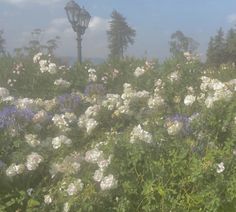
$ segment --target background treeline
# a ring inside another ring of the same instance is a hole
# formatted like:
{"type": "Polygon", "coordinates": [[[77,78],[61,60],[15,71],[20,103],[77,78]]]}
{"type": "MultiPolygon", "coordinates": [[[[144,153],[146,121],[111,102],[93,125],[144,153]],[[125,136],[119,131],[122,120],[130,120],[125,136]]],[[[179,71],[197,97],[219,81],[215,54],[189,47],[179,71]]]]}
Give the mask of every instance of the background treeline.
{"type": "MultiPolygon", "coordinates": [[[[117,61],[125,59],[125,51],[127,50],[128,46],[134,44],[135,40],[136,32],[131,26],[129,26],[124,16],[115,10],[111,14],[111,21],[109,22],[110,26],[107,32],[108,47],[109,51],[108,59],[112,61],[117,61]]],[[[231,63],[231,64],[236,62],[236,29],[232,27],[225,33],[221,27],[216,34],[210,38],[206,55],[206,65],[217,67],[222,64],[231,63]]],[[[33,58],[31,57],[39,52],[50,54],[55,60],[55,51],[59,46],[60,37],[58,36],[54,37],[43,42],[43,30],[39,29],[34,29],[31,34],[31,37],[26,45],[22,47],[15,49],[15,56],[20,59],[28,57],[33,58]]],[[[199,43],[191,37],[186,36],[182,31],[178,30],[171,34],[169,43],[170,47],[170,56],[176,60],[181,61],[186,57],[185,52],[189,53],[193,56],[198,56],[198,51],[199,43]]],[[[11,56],[6,50],[6,41],[4,38],[4,31],[0,29],[0,56],[11,56]]]]}

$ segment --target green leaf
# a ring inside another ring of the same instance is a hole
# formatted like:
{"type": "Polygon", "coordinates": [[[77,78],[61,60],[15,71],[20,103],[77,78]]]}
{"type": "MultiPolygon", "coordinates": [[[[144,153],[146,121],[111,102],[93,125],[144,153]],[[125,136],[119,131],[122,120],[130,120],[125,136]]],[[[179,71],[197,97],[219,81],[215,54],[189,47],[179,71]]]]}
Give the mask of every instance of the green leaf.
{"type": "Polygon", "coordinates": [[[36,207],[40,205],[40,202],[34,199],[30,199],[27,204],[28,209],[29,208],[33,208],[36,207]]]}

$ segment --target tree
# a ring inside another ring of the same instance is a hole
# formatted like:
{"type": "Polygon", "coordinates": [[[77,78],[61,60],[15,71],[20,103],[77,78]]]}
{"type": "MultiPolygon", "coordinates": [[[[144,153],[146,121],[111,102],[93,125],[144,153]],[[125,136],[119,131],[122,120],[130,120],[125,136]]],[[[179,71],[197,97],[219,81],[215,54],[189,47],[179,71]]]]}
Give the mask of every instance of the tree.
{"type": "Polygon", "coordinates": [[[61,37],[57,36],[54,38],[50,39],[46,42],[45,49],[46,49],[48,54],[53,55],[54,55],[54,51],[58,48],[58,42],[60,38],[61,37]]]}
{"type": "Polygon", "coordinates": [[[134,42],[134,38],[136,34],[136,31],[129,26],[128,25],[125,18],[119,13],[115,10],[114,10],[111,15],[110,28],[107,32],[109,45],[110,53],[110,58],[115,59],[120,59],[124,57],[124,52],[127,48],[129,44],[133,44],[134,42]]]}
{"type": "Polygon", "coordinates": [[[0,55],[5,55],[6,51],[5,53],[5,38],[4,40],[3,35],[4,31],[2,30],[0,30],[0,55]]]}
{"type": "Polygon", "coordinates": [[[236,33],[235,29],[231,28],[228,32],[227,34],[226,43],[226,54],[227,62],[233,63],[232,62],[236,63],[236,33]]]}
{"type": "Polygon", "coordinates": [[[223,63],[225,63],[227,62],[227,58],[226,53],[227,55],[226,48],[227,47],[226,42],[224,36],[224,32],[222,28],[220,28],[215,36],[211,38],[209,44],[208,43],[207,58],[207,63],[213,65],[218,66],[223,63]]]}
{"type": "Polygon", "coordinates": [[[199,43],[192,38],[190,37],[185,36],[183,32],[178,30],[179,31],[177,31],[171,35],[170,47],[170,51],[173,56],[177,58],[182,57],[183,57],[183,53],[186,52],[194,53],[197,49],[199,45],[199,43]]]}
{"type": "Polygon", "coordinates": [[[31,56],[32,56],[42,51],[43,47],[41,44],[42,30],[37,28],[38,29],[34,29],[31,33],[31,38],[28,43],[28,44],[24,49],[30,57],[31,56]]]}

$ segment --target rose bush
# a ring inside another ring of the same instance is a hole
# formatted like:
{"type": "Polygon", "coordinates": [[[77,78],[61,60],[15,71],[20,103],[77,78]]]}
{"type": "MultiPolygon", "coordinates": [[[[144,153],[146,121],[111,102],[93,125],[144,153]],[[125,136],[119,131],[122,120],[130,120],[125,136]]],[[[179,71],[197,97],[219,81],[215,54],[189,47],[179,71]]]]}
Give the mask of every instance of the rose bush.
{"type": "Polygon", "coordinates": [[[58,66],[45,55],[37,54],[31,62],[22,62],[13,74],[14,63],[6,63],[5,71],[0,83],[0,189],[0,211],[236,211],[236,205],[236,103],[236,69],[229,65],[225,68],[216,70],[205,67],[200,62],[187,60],[180,63],[170,60],[160,64],[140,60],[128,59],[116,64],[105,64],[95,67],[89,64],[68,68],[58,66]]]}

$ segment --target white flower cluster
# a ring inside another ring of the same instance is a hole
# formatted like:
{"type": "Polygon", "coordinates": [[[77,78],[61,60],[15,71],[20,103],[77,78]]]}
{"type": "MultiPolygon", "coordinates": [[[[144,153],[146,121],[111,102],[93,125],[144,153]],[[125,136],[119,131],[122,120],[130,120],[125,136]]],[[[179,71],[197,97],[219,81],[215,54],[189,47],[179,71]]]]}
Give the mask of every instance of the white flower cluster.
{"type": "Polygon", "coordinates": [[[191,106],[195,101],[196,100],[196,96],[195,96],[191,94],[189,95],[187,95],[184,100],[184,104],[187,106],[191,106]]]}
{"type": "Polygon", "coordinates": [[[52,119],[53,122],[55,126],[59,128],[62,132],[66,132],[70,131],[70,128],[69,127],[71,123],[75,122],[77,118],[75,114],[74,113],[70,113],[66,112],[65,114],[55,114],[52,119]]]}
{"type": "Polygon", "coordinates": [[[3,99],[9,96],[9,92],[8,89],[4,88],[5,87],[0,87],[0,99],[3,99]]]}
{"type": "Polygon", "coordinates": [[[27,169],[31,171],[33,170],[37,170],[36,169],[39,165],[42,161],[43,163],[43,157],[37,153],[33,152],[31,154],[27,156],[27,160],[25,166],[26,164],[27,169]]]}
{"type": "Polygon", "coordinates": [[[101,106],[99,105],[92,105],[94,106],[90,106],[86,109],[85,114],[86,117],[96,117],[101,108],[101,106]]]}
{"type": "Polygon", "coordinates": [[[154,93],[148,100],[148,107],[151,109],[157,108],[158,107],[164,105],[164,100],[161,95],[161,91],[163,90],[164,86],[164,84],[161,79],[157,79],[159,80],[156,80],[154,88],[154,93]]]}
{"type": "Polygon", "coordinates": [[[99,150],[96,148],[91,150],[90,150],[86,152],[85,156],[85,160],[86,162],[95,164],[102,160],[103,160],[104,157],[103,152],[104,151],[99,150]]]}
{"type": "Polygon", "coordinates": [[[183,123],[176,120],[172,121],[173,120],[168,120],[166,124],[165,123],[167,130],[168,134],[170,135],[174,135],[178,134],[181,130],[183,126],[183,123]]]}
{"type": "Polygon", "coordinates": [[[97,127],[98,123],[95,119],[87,117],[86,115],[81,115],[78,122],[78,126],[82,128],[86,128],[86,132],[89,134],[91,134],[92,131],[97,127]]]}
{"type": "Polygon", "coordinates": [[[31,146],[34,147],[38,146],[40,143],[40,142],[37,137],[37,135],[33,134],[26,134],[25,137],[26,142],[31,146]]]}
{"type": "Polygon", "coordinates": [[[54,85],[58,86],[62,88],[69,88],[71,84],[71,83],[61,78],[59,79],[58,79],[54,81],[54,85]]]}
{"type": "Polygon", "coordinates": [[[137,77],[138,77],[144,74],[146,71],[144,68],[145,67],[137,67],[134,72],[134,76],[137,77]]]}
{"type": "Polygon", "coordinates": [[[78,123],[78,126],[82,128],[85,128],[88,134],[92,134],[90,133],[95,129],[98,124],[98,123],[94,118],[98,113],[101,107],[99,106],[101,105],[96,105],[88,107],[84,114],[80,116],[78,123]]]}
{"type": "Polygon", "coordinates": [[[83,190],[84,185],[81,180],[82,179],[78,179],[76,180],[72,183],[69,184],[67,189],[66,190],[67,194],[70,196],[74,195],[83,190]]]}
{"type": "Polygon", "coordinates": [[[9,177],[12,177],[16,175],[21,174],[24,172],[25,168],[24,164],[21,164],[17,165],[14,163],[12,164],[8,167],[6,171],[6,175],[9,177]]]}
{"type": "Polygon", "coordinates": [[[60,148],[62,144],[69,145],[71,145],[72,142],[73,141],[64,135],[61,135],[52,139],[52,145],[54,149],[56,149],[60,148]]]}
{"type": "Polygon", "coordinates": [[[109,190],[117,187],[118,182],[117,181],[112,174],[108,174],[110,175],[104,177],[101,181],[100,185],[101,189],[101,190],[105,191],[103,190],[109,190]]]}
{"type": "Polygon", "coordinates": [[[223,83],[220,81],[216,79],[212,79],[208,77],[204,76],[201,77],[202,82],[200,86],[200,88],[202,91],[207,93],[208,95],[205,100],[205,104],[207,108],[211,108],[214,104],[216,101],[223,100],[228,100],[232,98],[233,92],[228,88],[227,83],[223,83]]]}
{"type": "Polygon", "coordinates": [[[93,176],[94,181],[99,182],[100,182],[101,191],[102,190],[106,190],[111,189],[116,187],[117,183],[117,181],[112,174],[109,175],[104,177],[104,172],[111,162],[111,156],[107,159],[104,158],[104,152],[96,148],[93,149],[88,151],[87,151],[85,155],[85,161],[89,163],[97,164],[99,168],[99,169],[96,170],[93,176]]]}
{"type": "Polygon", "coordinates": [[[48,119],[48,115],[46,111],[45,110],[41,110],[39,111],[33,116],[32,120],[35,124],[36,123],[40,124],[44,122],[48,119]]]}
{"type": "Polygon", "coordinates": [[[74,152],[68,156],[67,155],[61,163],[56,163],[52,164],[50,171],[52,178],[59,172],[60,173],[73,174],[77,173],[80,169],[81,164],[80,164],[82,160],[82,156],[78,152],[74,152]]]}
{"type": "Polygon", "coordinates": [[[96,82],[97,80],[96,70],[95,69],[91,69],[91,67],[88,71],[89,75],[89,82],[96,82]]]}
{"type": "Polygon", "coordinates": [[[46,111],[50,111],[54,109],[57,105],[57,102],[55,98],[54,98],[50,100],[46,100],[43,102],[43,106],[46,111]]]}
{"type": "Polygon", "coordinates": [[[184,56],[187,61],[187,64],[191,63],[199,58],[198,57],[198,56],[193,54],[189,52],[184,52],[184,56]]]}
{"type": "Polygon", "coordinates": [[[40,52],[38,53],[35,55],[34,54],[33,61],[35,63],[39,63],[40,67],[41,74],[42,73],[43,73],[47,72],[51,74],[53,74],[57,73],[57,68],[56,64],[51,62],[49,58],[49,60],[45,60],[41,59],[43,55],[44,54],[40,52]]]}
{"type": "Polygon", "coordinates": [[[103,100],[102,105],[104,107],[108,109],[109,110],[113,110],[119,108],[122,104],[122,100],[119,94],[107,94],[105,99],[103,100]]]}
{"type": "Polygon", "coordinates": [[[38,53],[35,55],[34,54],[33,61],[34,63],[38,63],[43,55],[44,54],[40,52],[38,53]]]}
{"type": "Polygon", "coordinates": [[[23,109],[32,108],[36,107],[36,106],[33,99],[27,98],[20,98],[16,100],[15,105],[18,109],[23,109]]]}
{"type": "Polygon", "coordinates": [[[44,195],[44,203],[48,205],[52,203],[52,197],[49,195],[44,195]]]}
{"type": "Polygon", "coordinates": [[[147,143],[152,143],[153,139],[152,140],[152,135],[148,132],[142,129],[141,125],[139,123],[139,125],[134,127],[131,133],[130,142],[130,143],[134,143],[138,141],[139,140],[143,141],[147,143]]]}
{"type": "Polygon", "coordinates": [[[57,72],[57,67],[55,63],[52,63],[48,60],[41,60],[39,61],[40,69],[41,73],[45,73],[47,72],[51,74],[56,74],[57,72]]]}
{"type": "Polygon", "coordinates": [[[178,81],[180,79],[180,75],[179,71],[175,71],[171,73],[168,77],[168,78],[171,82],[178,81]]]}
{"type": "Polygon", "coordinates": [[[124,91],[123,89],[123,94],[121,96],[122,101],[123,99],[122,105],[120,105],[114,113],[115,115],[119,116],[119,114],[130,114],[131,112],[130,108],[130,104],[134,101],[140,100],[144,100],[148,99],[150,95],[148,91],[144,91],[146,90],[136,92],[132,87],[131,84],[126,83],[123,85],[124,91]]]}
{"type": "Polygon", "coordinates": [[[217,173],[221,173],[225,170],[224,163],[222,162],[218,164],[217,163],[217,167],[216,171],[217,173]]]}

